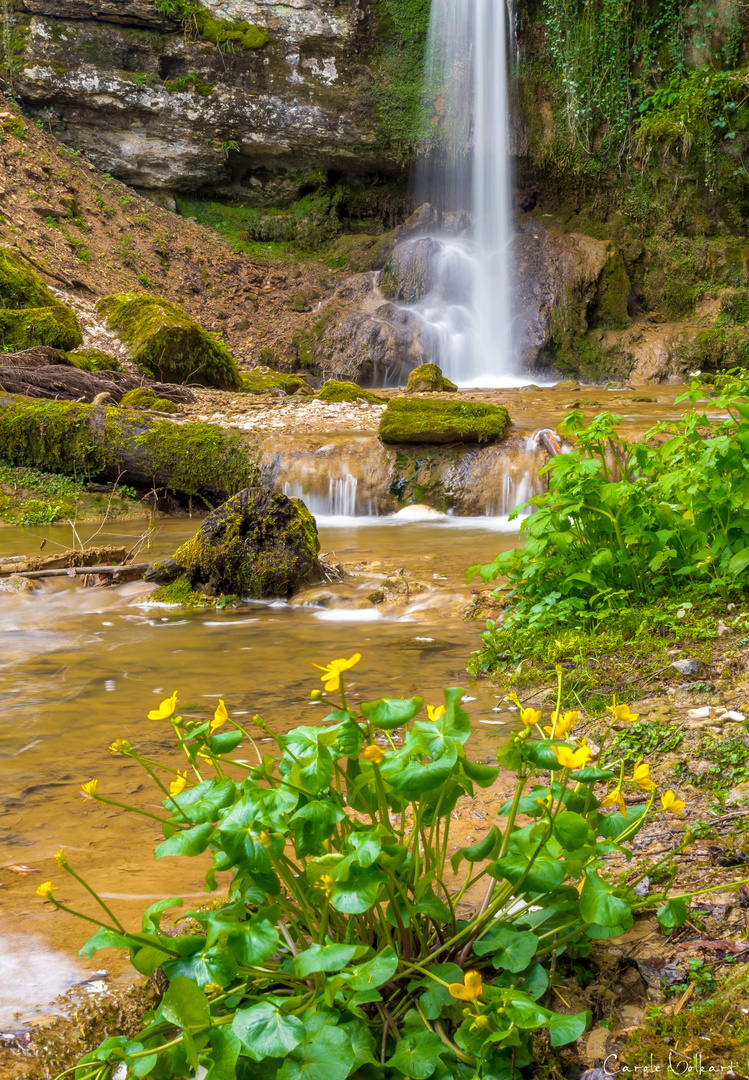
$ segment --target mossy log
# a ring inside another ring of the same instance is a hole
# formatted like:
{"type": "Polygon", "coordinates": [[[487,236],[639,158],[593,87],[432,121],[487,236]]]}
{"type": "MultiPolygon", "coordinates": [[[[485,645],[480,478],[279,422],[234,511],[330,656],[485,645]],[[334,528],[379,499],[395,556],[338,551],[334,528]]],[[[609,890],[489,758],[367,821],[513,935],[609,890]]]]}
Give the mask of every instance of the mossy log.
{"type": "Polygon", "coordinates": [[[40,401],[0,394],[0,456],[7,464],[72,475],[79,479],[100,477],[186,496],[200,495],[212,502],[223,500],[258,480],[258,468],[255,452],[238,433],[230,433],[215,425],[200,423],[177,424],[170,420],[147,416],[140,412],[66,402],[40,401]]]}
{"type": "Polygon", "coordinates": [[[36,398],[91,402],[101,393],[109,393],[112,404],[118,404],[125,395],[139,388],[151,393],[154,399],[166,399],[169,403],[186,404],[194,400],[193,392],[181,385],[153,383],[142,376],[134,376],[115,371],[82,371],[74,361],[58,350],[48,347],[38,347],[18,353],[0,354],[0,391],[36,398]]]}

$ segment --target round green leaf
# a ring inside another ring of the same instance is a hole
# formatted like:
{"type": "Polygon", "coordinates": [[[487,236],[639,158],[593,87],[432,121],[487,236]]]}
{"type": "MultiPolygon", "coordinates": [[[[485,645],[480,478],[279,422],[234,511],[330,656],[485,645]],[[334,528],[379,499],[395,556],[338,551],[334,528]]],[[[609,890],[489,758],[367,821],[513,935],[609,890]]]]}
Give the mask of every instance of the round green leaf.
{"type": "Polygon", "coordinates": [[[362,703],[361,710],[363,715],[368,716],[373,725],[383,730],[391,730],[403,725],[413,718],[423,707],[423,698],[418,695],[410,699],[380,699],[376,701],[362,703]]]}
{"type": "Polygon", "coordinates": [[[231,1026],[234,1033],[239,1039],[252,1060],[260,1061],[267,1057],[285,1057],[300,1045],[305,1036],[304,1024],[295,1016],[284,1016],[276,1006],[269,1002],[263,1002],[249,1009],[239,1010],[235,1015],[231,1026]]]}

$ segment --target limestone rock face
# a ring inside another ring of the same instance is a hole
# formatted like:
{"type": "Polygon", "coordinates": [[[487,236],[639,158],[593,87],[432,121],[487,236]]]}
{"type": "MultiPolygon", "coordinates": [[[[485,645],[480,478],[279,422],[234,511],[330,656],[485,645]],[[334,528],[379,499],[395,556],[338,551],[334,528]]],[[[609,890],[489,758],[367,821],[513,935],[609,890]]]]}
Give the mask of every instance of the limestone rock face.
{"type": "Polygon", "coordinates": [[[302,502],[266,488],[247,488],[236,494],[207,517],[195,537],[180,547],[172,558],[153,565],[146,575],[146,580],[164,584],[183,578],[208,595],[232,594],[247,598],[290,597],[303,586],[319,578],[321,573],[318,555],[320,546],[314,519],[302,502]]]}
{"type": "Polygon", "coordinates": [[[182,25],[159,14],[152,0],[30,0],[31,18],[18,76],[18,88],[30,113],[52,110],[64,125],[62,140],[84,151],[96,165],[134,187],[179,192],[207,187],[260,207],[294,201],[312,174],[336,170],[340,175],[357,176],[383,169],[392,173],[401,168],[393,155],[382,148],[377,116],[371,102],[372,75],[367,65],[372,51],[376,13],[361,0],[291,0],[200,0],[206,18],[261,27],[260,47],[249,48],[238,42],[228,51],[205,35],[186,34],[182,25]]]}

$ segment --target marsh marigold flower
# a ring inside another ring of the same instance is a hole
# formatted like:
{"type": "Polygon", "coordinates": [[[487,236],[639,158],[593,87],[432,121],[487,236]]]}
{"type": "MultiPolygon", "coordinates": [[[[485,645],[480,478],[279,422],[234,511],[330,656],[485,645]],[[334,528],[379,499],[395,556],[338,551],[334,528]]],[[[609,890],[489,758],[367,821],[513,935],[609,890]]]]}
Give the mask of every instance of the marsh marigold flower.
{"type": "Polygon", "coordinates": [[[358,663],[361,659],[361,654],[355,653],[348,659],[337,659],[324,666],[313,664],[324,673],[321,677],[326,692],[334,692],[339,689],[341,681],[341,674],[345,671],[350,669],[358,663]]]}
{"type": "Polygon", "coordinates": [[[632,782],[638,787],[644,790],[652,790],[655,786],[650,776],[650,772],[649,765],[640,760],[635,765],[633,771],[632,782]]]}
{"type": "Polygon", "coordinates": [[[365,748],[360,755],[360,759],[378,765],[382,762],[385,756],[385,753],[379,745],[373,744],[365,748]]]}
{"type": "Polygon", "coordinates": [[[172,717],[176,709],[178,692],[176,690],[172,695],[161,702],[158,708],[148,712],[148,719],[156,721],[168,719],[172,717]]]}
{"type": "Polygon", "coordinates": [[[63,849],[60,849],[55,856],[55,860],[58,866],[62,869],[67,869],[67,861],[63,849]]]}
{"type": "Polygon", "coordinates": [[[55,891],[55,887],[53,887],[51,882],[45,882],[36,889],[36,894],[46,900],[51,900],[53,891],[55,891]]]}
{"type": "Polygon", "coordinates": [[[558,761],[564,768],[575,769],[583,767],[590,758],[591,754],[590,748],[586,745],[582,745],[575,750],[568,746],[554,747],[550,747],[558,761]]]}
{"type": "Polygon", "coordinates": [[[471,1001],[475,1000],[481,996],[483,991],[483,982],[482,975],[478,972],[470,971],[465,973],[463,983],[453,983],[449,984],[448,989],[451,996],[456,999],[464,1001],[471,1001]]]}
{"type": "Polygon", "coordinates": [[[115,754],[121,753],[122,754],[126,754],[132,751],[132,745],[127,740],[117,739],[109,747],[110,753],[115,754]]]}
{"type": "Polygon", "coordinates": [[[259,843],[266,849],[270,849],[272,842],[270,834],[266,830],[261,830],[257,838],[259,843]]]}
{"type": "Polygon", "coordinates": [[[601,803],[601,807],[618,806],[622,814],[626,817],[627,815],[626,805],[625,805],[621,788],[617,786],[614,790],[605,796],[601,803]]]}
{"type": "Polygon", "coordinates": [[[685,802],[679,799],[673,790],[670,789],[661,795],[661,800],[663,808],[666,812],[672,813],[680,816],[684,816],[685,802]]]}
{"type": "Polygon", "coordinates": [[[617,704],[615,695],[612,700],[612,705],[606,707],[615,719],[634,723],[639,718],[639,713],[633,713],[627,704],[617,704]]]}
{"type": "Polygon", "coordinates": [[[227,710],[223,699],[219,699],[218,705],[215,711],[214,716],[210,724],[210,733],[212,734],[225,723],[229,718],[227,710]]]}
{"type": "Polygon", "coordinates": [[[542,716],[542,712],[537,709],[520,707],[519,713],[521,721],[525,727],[530,728],[540,723],[542,716]]]}
{"type": "Polygon", "coordinates": [[[317,890],[323,894],[325,898],[329,898],[332,892],[334,882],[332,878],[329,874],[322,874],[314,883],[313,888],[317,890]]]}
{"type": "Polygon", "coordinates": [[[177,777],[169,784],[169,795],[173,797],[181,793],[185,788],[187,784],[187,774],[178,770],[177,777]]]}
{"type": "Polygon", "coordinates": [[[81,789],[85,796],[90,797],[95,797],[98,783],[98,779],[92,779],[92,780],[81,785],[81,789]]]}
{"type": "Polygon", "coordinates": [[[428,721],[436,722],[444,715],[446,710],[444,705],[434,706],[426,705],[428,721]]]}
{"type": "Polygon", "coordinates": [[[569,711],[563,715],[560,713],[553,712],[550,718],[551,722],[551,726],[545,726],[543,730],[550,736],[562,738],[571,732],[579,720],[579,715],[577,711],[569,711]]]}

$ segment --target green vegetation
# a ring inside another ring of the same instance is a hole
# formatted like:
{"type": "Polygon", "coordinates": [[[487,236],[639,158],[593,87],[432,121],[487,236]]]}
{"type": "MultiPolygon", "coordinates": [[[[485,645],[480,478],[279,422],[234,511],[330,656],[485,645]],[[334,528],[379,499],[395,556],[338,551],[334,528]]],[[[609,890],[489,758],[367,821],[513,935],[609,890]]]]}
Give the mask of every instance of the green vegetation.
{"type": "Polygon", "coordinates": [[[445,377],[437,364],[424,364],[415,368],[409,375],[406,391],[408,393],[438,392],[453,391],[457,390],[457,386],[445,377]]]}
{"type": "Polygon", "coordinates": [[[154,5],[161,13],[180,20],[188,33],[192,33],[196,37],[217,45],[226,51],[233,52],[235,44],[249,50],[260,49],[268,43],[270,36],[265,28],[249,23],[245,20],[238,21],[221,19],[216,19],[195,0],[154,0],[154,5]]]}
{"type": "Polygon", "coordinates": [[[194,590],[190,581],[187,577],[181,577],[170,584],[158,587],[150,596],[150,601],[174,605],[192,607],[203,607],[211,602],[194,590]]]}
{"type": "Polygon", "coordinates": [[[240,385],[240,376],[234,359],[224,344],[213,335],[201,327],[180,307],[166,300],[148,294],[127,293],[110,295],[98,302],[97,309],[105,318],[108,324],[128,346],[131,358],[143,373],[162,382],[196,383],[234,389],[240,385]]]}
{"type": "Polygon", "coordinates": [[[104,371],[109,372],[124,372],[124,366],[117,358],[103,351],[93,347],[77,349],[68,354],[68,358],[80,369],[92,372],[104,371]]]}
{"type": "Polygon", "coordinates": [[[360,387],[354,383],[332,379],[325,382],[316,395],[319,400],[330,402],[350,402],[363,401],[368,403],[377,404],[385,403],[386,399],[360,387]]]}
{"type": "Polygon", "coordinates": [[[91,439],[88,422],[91,407],[77,403],[40,401],[20,398],[15,402],[0,409],[0,456],[10,465],[31,467],[50,472],[89,478],[101,474],[111,459],[111,454],[91,439]]]}
{"type": "Polygon", "coordinates": [[[502,438],[510,424],[509,414],[503,407],[479,403],[441,400],[395,398],[389,401],[380,421],[379,436],[384,443],[407,444],[444,444],[466,442],[493,442],[502,438]]]}
{"type": "MultiPolygon", "coordinates": [[[[166,912],[182,902],[170,897],[146,909],[141,929],[130,932],[60,852],[56,861],[99,901],[101,926],[81,951],[87,958],[106,948],[129,949],[132,964],[142,976],[162,972],[168,988],[136,1037],[112,1036],[78,1062],[82,1076],[103,1080],[122,1062],[136,1073],[166,1077],[214,1071],[219,1060],[222,1080],[340,1080],[362,1076],[377,1080],[509,1080],[535,1061],[534,1034],[543,1032],[554,1048],[578,1040],[592,1020],[588,1011],[558,1013],[551,980],[562,956],[579,961],[594,942],[620,936],[633,926],[636,913],[651,909],[665,933],[686,923],[696,891],[676,892],[670,879],[643,899],[634,890],[643,875],[605,859],[613,849],[632,859],[632,843],[647,822],[682,814],[685,805],[672,790],[658,792],[645,764],[630,773],[621,759],[605,769],[595,766],[587,742],[574,735],[580,716],[563,710],[561,674],[552,714],[521,707],[522,730],[497,751],[498,764],[518,776],[514,794],[498,809],[504,825],[495,824],[473,845],[450,848],[450,823],[458,799],[494,784],[500,769],[472,761],[470,720],[462,707],[463,689],[445,689],[443,706],[424,708],[423,697],[374,699],[354,706],[346,695],[347,672],[362,660],[359,653],[321,666],[323,690],[312,690],[312,700],[326,699],[331,710],[322,722],[277,734],[256,714],[252,724],[278,747],[253,764],[230,755],[255,739],[220,700],[213,716],[180,715],[177,690],[148,715],[152,721],[171,725],[185,771],[142,757],[140,748],[120,738],[109,749],[137,762],[160,786],[162,836],[155,858],[212,855],[207,887],[228,889],[228,896],[178,918],[173,930],[161,925],[166,912]]],[[[81,785],[86,796],[108,807],[147,812],[110,799],[95,779],[81,785]]],[[[651,876],[691,842],[691,832],[669,844],[651,876]]],[[[78,915],[45,881],[36,893],[57,908],[78,915]]],[[[619,723],[633,719],[626,706],[608,706],[619,723]]]]}
{"type": "Polygon", "coordinates": [[[67,476],[25,468],[0,465],[0,522],[17,525],[42,525],[70,519],[87,520],[107,516],[114,518],[144,513],[141,505],[135,501],[136,493],[132,488],[119,486],[112,496],[89,492],[84,484],[67,476]]]}
{"type": "Polygon", "coordinates": [[[138,452],[145,455],[147,469],[170,491],[191,497],[205,492],[220,499],[226,499],[244,488],[259,483],[257,460],[239,434],[226,432],[217,426],[203,423],[176,424],[165,418],[152,423],[148,430],[133,439],[138,452]]]}
{"type": "Polygon", "coordinates": [[[423,93],[422,84],[425,52],[429,23],[431,0],[378,0],[379,36],[382,43],[376,70],[375,101],[384,135],[388,142],[399,150],[404,159],[410,158],[421,140],[429,131],[422,98],[423,93]]]}
{"type": "Polygon", "coordinates": [[[46,345],[64,350],[74,349],[84,341],[74,312],[59,302],[37,273],[8,248],[0,247],[0,351],[20,351],[38,345],[46,345]]]}
{"type": "MultiPolygon", "coordinates": [[[[725,419],[714,420],[692,406],[678,423],[658,423],[637,443],[627,443],[618,431],[618,419],[604,412],[586,424],[581,413],[570,413],[559,430],[575,443],[573,451],[554,457],[545,470],[549,475],[549,492],[529,500],[536,511],[521,523],[526,546],[499,554],[493,563],[469,569],[469,579],[478,574],[486,583],[501,575],[509,579],[511,605],[501,629],[492,626],[483,639],[491,656],[537,650],[551,638],[579,631],[605,633],[608,624],[619,625],[626,616],[647,616],[647,607],[660,597],[677,607],[676,616],[685,617],[695,596],[725,602],[743,589],[749,558],[749,520],[745,512],[747,471],[749,467],[749,382],[743,372],[728,373],[709,404],[725,412],[725,419]]],[[[707,395],[704,385],[697,383],[675,400],[697,403],[707,395]]],[[[493,662],[484,653],[479,663],[493,662]]]]}
{"type": "Polygon", "coordinates": [[[240,391],[255,394],[263,394],[268,393],[275,389],[280,389],[289,395],[308,385],[304,377],[297,375],[292,375],[267,368],[258,367],[249,372],[240,372],[240,391]]]}
{"type": "Polygon", "coordinates": [[[147,411],[151,410],[170,413],[176,413],[180,410],[175,403],[168,399],[158,397],[152,387],[139,387],[124,394],[119,404],[121,408],[130,408],[147,411]]]}
{"type": "Polygon", "coordinates": [[[682,781],[700,787],[726,790],[749,781],[749,735],[745,732],[729,737],[706,734],[701,740],[694,757],[707,762],[709,767],[696,773],[690,760],[676,765],[674,773],[682,781]]]}

